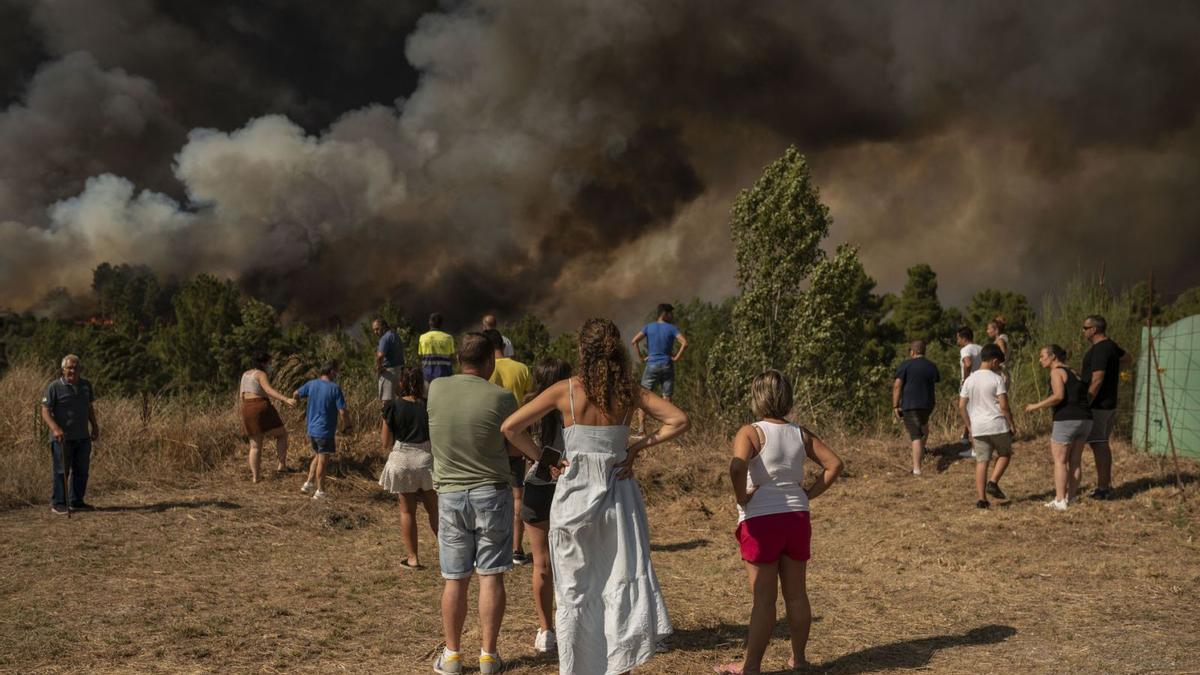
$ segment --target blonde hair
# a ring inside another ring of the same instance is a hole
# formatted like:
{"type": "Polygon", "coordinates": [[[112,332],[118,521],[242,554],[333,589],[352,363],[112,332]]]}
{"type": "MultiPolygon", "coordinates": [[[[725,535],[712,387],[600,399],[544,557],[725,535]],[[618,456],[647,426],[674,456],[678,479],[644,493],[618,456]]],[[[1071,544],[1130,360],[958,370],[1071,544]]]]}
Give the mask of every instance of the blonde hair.
{"type": "Polygon", "coordinates": [[[784,418],[789,414],[793,405],[793,396],[792,385],[783,373],[775,369],[768,369],[754,378],[750,387],[751,401],[751,409],[754,415],[760,419],[769,417],[784,418]]]}

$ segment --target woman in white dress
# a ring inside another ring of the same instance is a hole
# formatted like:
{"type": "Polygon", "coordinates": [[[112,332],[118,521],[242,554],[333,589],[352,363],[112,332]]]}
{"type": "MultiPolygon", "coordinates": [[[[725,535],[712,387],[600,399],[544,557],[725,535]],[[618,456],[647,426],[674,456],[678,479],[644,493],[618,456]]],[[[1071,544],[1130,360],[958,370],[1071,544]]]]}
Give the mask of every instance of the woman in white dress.
{"type": "Polygon", "coordinates": [[[635,385],[627,350],[615,325],[607,319],[588,319],[579,333],[579,374],[549,388],[503,422],[502,430],[511,443],[530,456],[538,451],[527,431],[531,424],[555,409],[563,416],[565,454],[551,507],[549,539],[557,607],[556,625],[561,675],[615,675],[627,672],[651,659],[659,642],[672,632],[659,584],[651,563],[646,510],[632,470],[641,451],[682,434],[690,425],[686,414],[669,402],[635,385]],[[663,424],[658,431],[629,444],[629,418],[639,408],[663,424]]]}

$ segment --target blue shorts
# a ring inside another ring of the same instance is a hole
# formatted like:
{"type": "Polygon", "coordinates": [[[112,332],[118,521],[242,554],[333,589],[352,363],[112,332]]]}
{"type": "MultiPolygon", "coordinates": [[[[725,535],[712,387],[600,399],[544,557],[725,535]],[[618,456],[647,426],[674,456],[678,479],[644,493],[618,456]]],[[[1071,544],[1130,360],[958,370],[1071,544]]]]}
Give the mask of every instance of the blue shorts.
{"type": "Polygon", "coordinates": [[[647,364],[643,373],[640,385],[647,390],[653,390],[656,385],[661,385],[662,396],[666,398],[670,398],[673,392],[674,378],[674,363],[669,361],[665,364],[647,364]]]}
{"type": "Polygon", "coordinates": [[[442,576],[446,579],[464,579],[476,572],[482,576],[498,574],[512,569],[513,510],[514,506],[511,486],[507,483],[477,487],[466,491],[438,493],[439,526],[438,531],[439,559],[442,576]]]}
{"type": "Polygon", "coordinates": [[[317,454],[332,454],[336,452],[336,442],[335,437],[310,437],[312,450],[317,454]]]}

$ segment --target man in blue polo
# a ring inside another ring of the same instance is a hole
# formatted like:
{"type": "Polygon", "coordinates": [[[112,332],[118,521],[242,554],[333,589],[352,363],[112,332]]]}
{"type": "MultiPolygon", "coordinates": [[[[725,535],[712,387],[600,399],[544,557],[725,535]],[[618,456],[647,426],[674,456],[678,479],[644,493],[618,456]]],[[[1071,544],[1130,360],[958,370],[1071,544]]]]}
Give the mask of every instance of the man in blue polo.
{"type": "Polygon", "coordinates": [[[404,346],[402,341],[385,319],[377,318],[372,323],[372,333],[380,338],[377,347],[375,358],[375,370],[378,380],[378,396],[380,401],[389,401],[395,398],[394,394],[398,373],[404,362],[404,346]]]}
{"type": "MultiPolygon", "coordinates": [[[[647,325],[633,337],[631,344],[635,353],[645,361],[645,367],[641,380],[641,387],[652,391],[656,385],[660,387],[662,397],[669,401],[672,397],[675,377],[674,364],[683,354],[687,345],[687,340],[681,331],[673,323],[673,305],[666,303],[658,305],[656,321],[647,325]],[[642,353],[640,345],[642,341],[646,342],[646,354],[642,353]],[[680,344],[678,352],[673,352],[676,341],[680,344]]],[[[644,431],[644,417],[642,411],[638,409],[638,428],[644,431]]]]}
{"type": "Polygon", "coordinates": [[[89,472],[92,441],[98,440],[100,432],[93,405],[94,396],[91,382],[80,377],[82,367],[78,356],[71,354],[61,359],[62,377],[50,383],[42,398],[41,415],[50,431],[54,481],[51,512],[62,515],[69,513],[69,509],[89,510],[93,508],[84,501],[89,472]],[[65,490],[64,479],[69,467],[71,482],[68,494],[65,490]]]}

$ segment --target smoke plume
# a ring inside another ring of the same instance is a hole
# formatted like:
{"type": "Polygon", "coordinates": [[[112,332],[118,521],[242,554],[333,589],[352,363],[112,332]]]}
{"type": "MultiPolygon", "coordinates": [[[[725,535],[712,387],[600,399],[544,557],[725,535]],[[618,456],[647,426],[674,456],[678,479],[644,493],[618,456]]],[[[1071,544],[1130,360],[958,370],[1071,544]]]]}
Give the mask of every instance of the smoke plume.
{"type": "Polygon", "coordinates": [[[910,2],[587,2],[583,0],[434,3],[367,2],[309,5],[85,0],[40,3],[10,0],[1,5],[0,92],[9,97],[0,116],[0,283],[7,305],[26,308],[55,286],[83,292],[99,262],[146,264],[166,276],[214,272],[306,319],[352,318],[390,298],[415,316],[437,308],[464,325],[482,310],[537,311],[562,328],[593,312],[634,319],[665,298],[720,297],[734,290],[727,221],[732,199],[792,142],[807,154],[835,219],[830,243],[857,243],[867,268],[886,289],[897,289],[909,265],[928,261],[941,276],[944,301],[961,302],[982,286],[1013,288],[1036,296],[1077,271],[1104,263],[1116,281],[1138,279],[1151,269],[1173,290],[1196,283],[1193,258],[1200,245],[1200,90],[1194,84],[1200,56],[1200,6],[1191,3],[914,1],[910,2]]]}

